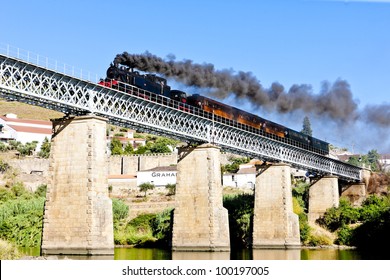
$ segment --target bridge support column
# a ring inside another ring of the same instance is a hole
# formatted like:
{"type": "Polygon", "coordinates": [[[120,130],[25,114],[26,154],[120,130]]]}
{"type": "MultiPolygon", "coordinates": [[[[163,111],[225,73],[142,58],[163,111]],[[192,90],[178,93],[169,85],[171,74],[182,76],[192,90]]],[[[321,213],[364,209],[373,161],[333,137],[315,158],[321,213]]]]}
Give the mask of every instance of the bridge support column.
{"type": "Polygon", "coordinates": [[[325,176],[310,186],[309,193],[309,200],[308,219],[309,223],[315,223],[315,221],[325,213],[327,209],[334,207],[338,207],[339,205],[338,177],[334,176],[325,176]]]}
{"type": "Polygon", "coordinates": [[[256,178],[254,215],[253,224],[253,249],[268,248],[300,248],[300,242],[299,220],[297,215],[293,213],[290,166],[282,163],[270,166],[265,170],[256,178]]]}
{"type": "Polygon", "coordinates": [[[342,197],[346,197],[350,201],[352,206],[355,206],[360,207],[365,199],[366,197],[366,184],[364,183],[355,183],[347,186],[346,188],[341,194],[342,197]]]}
{"type": "Polygon", "coordinates": [[[53,125],[54,133],[52,141],[49,172],[50,176],[48,185],[43,227],[42,254],[104,255],[114,255],[113,228],[112,203],[108,196],[107,172],[108,160],[106,153],[106,119],[94,116],[83,116],[69,119],[54,120],[53,125]]]}
{"type": "Polygon", "coordinates": [[[228,217],[228,211],[222,206],[222,191],[220,161],[220,149],[210,144],[204,144],[194,148],[183,148],[179,150],[179,157],[175,201],[176,199],[176,206],[174,211],[173,226],[172,249],[175,251],[229,251],[230,247],[228,217]]]}

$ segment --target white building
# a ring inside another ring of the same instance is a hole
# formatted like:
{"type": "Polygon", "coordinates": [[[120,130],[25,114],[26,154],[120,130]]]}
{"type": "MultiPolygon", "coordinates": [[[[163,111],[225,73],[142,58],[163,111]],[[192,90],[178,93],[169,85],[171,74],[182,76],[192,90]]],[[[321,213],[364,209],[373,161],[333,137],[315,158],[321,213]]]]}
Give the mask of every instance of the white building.
{"type": "Polygon", "coordinates": [[[382,167],[385,171],[390,171],[390,154],[382,154],[379,159],[379,162],[382,167]]]}
{"type": "Polygon", "coordinates": [[[140,171],[137,172],[137,186],[138,186],[143,183],[148,183],[146,182],[152,183],[157,187],[164,187],[168,184],[176,184],[177,167],[175,166],[166,166],[164,167],[157,167],[152,169],[140,171]]]}
{"type": "Polygon", "coordinates": [[[0,140],[5,141],[14,140],[19,141],[23,144],[29,142],[38,141],[37,150],[39,150],[43,141],[47,137],[50,141],[52,133],[52,124],[50,121],[32,120],[24,119],[20,119],[14,114],[8,114],[5,116],[0,116],[0,140]]]}
{"type": "Polygon", "coordinates": [[[228,173],[223,175],[223,183],[222,183],[224,187],[246,188],[250,188],[254,189],[256,180],[256,169],[254,165],[252,164],[242,164],[244,165],[240,165],[238,172],[233,174],[232,173],[228,173]]]}

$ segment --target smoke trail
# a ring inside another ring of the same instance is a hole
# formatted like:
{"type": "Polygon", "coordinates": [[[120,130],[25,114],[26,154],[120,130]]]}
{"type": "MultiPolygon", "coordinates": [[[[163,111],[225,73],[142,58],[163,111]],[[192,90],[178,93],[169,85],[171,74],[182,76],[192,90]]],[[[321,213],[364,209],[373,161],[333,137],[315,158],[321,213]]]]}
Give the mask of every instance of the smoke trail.
{"type": "Polygon", "coordinates": [[[374,123],[380,126],[385,127],[390,127],[390,104],[384,104],[380,105],[367,105],[364,110],[363,113],[364,111],[365,120],[370,123],[374,123]]]}
{"type": "Polygon", "coordinates": [[[253,74],[249,72],[236,72],[232,70],[216,70],[212,64],[200,64],[194,63],[190,60],[176,61],[174,57],[170,56],[165,60],[148,52],[141,55],[125,53],[119,54],[114,58],[114,64],[120,64],[143,71],[159,73],[168,78],[172,78],[189,86],[194,86],[204,88],[209,88],[212,94],[217,97],[223,99],[233,94],[238,98],[244,98],[251,102],[251,104],[272,110],[276,110],[281,113],[287,113],[301,110],[306,113],[310,113],[320,116],[328,117],[338,122],[346,123],[359,119],[363,119],[363,114],[366,120],[382,126],[390,126],[390,106],[376,106],[366,107],[364,114],[359,112],[357,103],[354,99],[348,83],[344,80],[337,80],[334,84],[324,83],[319,94],[314,94],[310,85],[294,85],[286,92],[283,86],[277,83],[272,84],[271,88],[265,89],[253,74]],[[382,109],[382,115],[378,110],[382,109]]]}

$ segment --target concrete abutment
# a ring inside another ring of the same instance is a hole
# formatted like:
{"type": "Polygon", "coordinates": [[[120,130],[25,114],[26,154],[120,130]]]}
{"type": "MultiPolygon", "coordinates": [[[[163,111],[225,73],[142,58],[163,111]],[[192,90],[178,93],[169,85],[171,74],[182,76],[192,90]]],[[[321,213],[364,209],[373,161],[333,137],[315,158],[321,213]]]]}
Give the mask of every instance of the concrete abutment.
{"type": "Polygon", "coordinates": [[[108,160],[106,152],[106,120],[92,115],[65,119],[53,120],[54,135],[52,142],[48,185],[43,226],[43,233],[41,249],[42,254],[104,255],[114,255],[112,203],[108,196],[107,172],[108,160]]]}

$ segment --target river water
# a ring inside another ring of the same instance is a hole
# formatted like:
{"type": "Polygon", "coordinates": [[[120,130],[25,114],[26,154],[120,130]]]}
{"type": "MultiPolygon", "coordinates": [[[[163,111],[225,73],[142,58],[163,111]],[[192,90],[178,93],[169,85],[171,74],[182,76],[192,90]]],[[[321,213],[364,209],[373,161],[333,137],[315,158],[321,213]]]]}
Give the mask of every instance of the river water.
{"type": "MultiPolygon", "coordinates": [[[[114,256],[94,256],[90,257],[82,256],[58,256],[59,259],[65,258],[72,259],[86,259],[115,260],[353,260],[390,259],[390,253],[383,255],[376,253],[364,253],[351,249],[337,249],[333,248],[315,249],[290,249],[286,250],[272,249],[246,249],[229,252],[173,252],[170,250],[151,248],[115,248],[114,252],[114,256]]],[[[39,248],[28,248],[22,249],[24,253],[30,256],[40,256],[40,249],[39,248]]]]}

